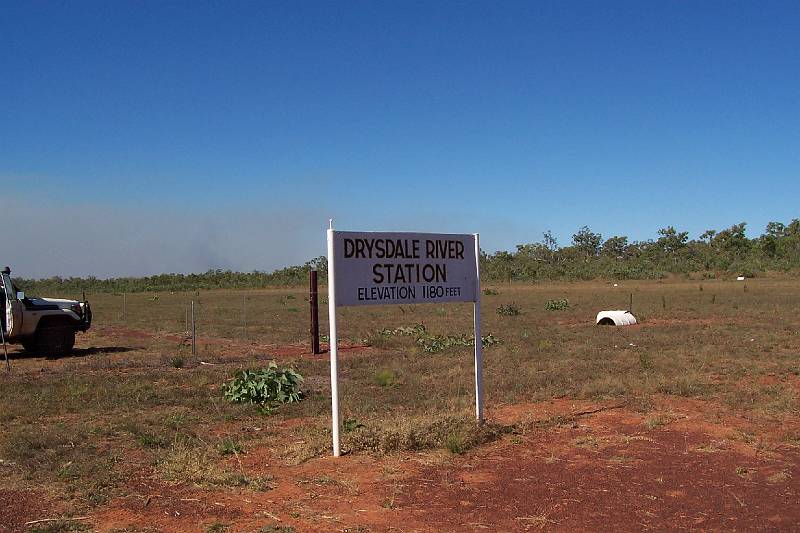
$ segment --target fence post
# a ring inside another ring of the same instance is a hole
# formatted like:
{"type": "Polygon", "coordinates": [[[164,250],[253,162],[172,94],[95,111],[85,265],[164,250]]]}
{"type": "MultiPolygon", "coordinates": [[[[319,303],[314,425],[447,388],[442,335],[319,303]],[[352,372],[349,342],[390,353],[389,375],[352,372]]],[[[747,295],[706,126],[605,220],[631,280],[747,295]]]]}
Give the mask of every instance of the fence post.
{"type": "Polygon", "coordinates": [[[192,347],[192,355],[196,355],[196,328],[195,313],[195,309],[194,300],[192,300],[191,305],[191,325],[192,347]]]}
{"type": "Polygon", "coordinates": [[[313,270],[309,272],[310,292],[310,296],[309,300],[310,304],[310,329],[312,353],[317,354],[321,353],[319,343],[319,327],[318,304],[318,288],[317,271],[313,270]]]}

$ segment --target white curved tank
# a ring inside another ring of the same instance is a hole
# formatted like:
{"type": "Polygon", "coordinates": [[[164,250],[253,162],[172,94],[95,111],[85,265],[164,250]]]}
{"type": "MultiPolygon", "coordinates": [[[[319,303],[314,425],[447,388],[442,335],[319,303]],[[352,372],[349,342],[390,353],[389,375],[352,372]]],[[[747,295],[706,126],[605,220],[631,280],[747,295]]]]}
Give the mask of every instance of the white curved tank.
{"type": "Polygon", "coordinates": [[[610,310],[608,311],[602,311],[597,314],[596,323],[598,325],[613,325],[620,326],[633,325],[637,323],[636,319],[628,310],[610,310]]]}

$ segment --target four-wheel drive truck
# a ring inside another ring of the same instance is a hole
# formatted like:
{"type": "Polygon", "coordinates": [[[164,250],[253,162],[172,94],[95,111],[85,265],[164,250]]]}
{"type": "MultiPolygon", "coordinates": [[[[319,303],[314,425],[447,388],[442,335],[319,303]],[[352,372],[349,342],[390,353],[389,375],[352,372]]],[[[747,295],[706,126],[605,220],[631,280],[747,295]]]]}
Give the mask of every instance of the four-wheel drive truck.
{"type": "Polygon", "coordinates": [[[19,290],[12,280],[10,267],[6,267],[0,274],[0,320],[5,342],[21,344],[27,352],[53,357],[69,355],[74,346],[76,332],[85,332],[91,327],[92,312],[88,301],[79,301],[62,299],[29,297],[19,290]]]}

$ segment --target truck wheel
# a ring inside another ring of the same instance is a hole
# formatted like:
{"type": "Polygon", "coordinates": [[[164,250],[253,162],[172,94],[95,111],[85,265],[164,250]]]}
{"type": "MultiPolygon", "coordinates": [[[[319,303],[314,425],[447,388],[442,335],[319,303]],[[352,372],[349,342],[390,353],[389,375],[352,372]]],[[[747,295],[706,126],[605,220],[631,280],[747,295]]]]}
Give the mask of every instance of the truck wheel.
{"type": "Polygon", "coordinates": [[[24,341],[23,340],[22,345],[23,347],[26,352],[32,354],[36,353],[37,349],[37,345],[34,338],[33,340],[32,340],[24,341]]]}
{"type": "Polygon", "coordinates": [[[69,355],[74,347],[75,339],[75,332],[72,328],[63,326],[52,326],[43,328],[36,336],[37,351],[49,358],[56,358],[69,355]]]}

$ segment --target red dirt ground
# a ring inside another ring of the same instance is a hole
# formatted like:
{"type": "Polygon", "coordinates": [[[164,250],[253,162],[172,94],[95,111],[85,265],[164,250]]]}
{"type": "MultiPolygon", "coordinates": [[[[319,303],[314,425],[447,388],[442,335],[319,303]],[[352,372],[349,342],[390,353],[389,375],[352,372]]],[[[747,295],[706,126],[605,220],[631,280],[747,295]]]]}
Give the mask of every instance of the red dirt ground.
{"type": "Polygon", "coordinates": [[[432,493],[437,497],[412,512],[438,531],[463,531],[485,529],[492,531],[522,531],[534,528],[565,531],[668,529],[743,530],[796,530],[800,525],[800,470],[800,449],[776,442],[761,448],[732,440],[732,428],[727,423],[718,425],[702,422],[701,402],[682,402],[669,410],[676,421],[650,431],[644,427],[642,417],[624,410],[605,411],[577,420],[574,424],[531,433],[522,438],[487,447],[444,473],[432,467],[422,471],[423,482],[398,501],[403,508],[414,507],[432,493]]]}
{"type": "MultiPolygon", "coordinates": [[[[196,532],[220,522],[231,532],[255,532],[265,525],[292,526],[297,532],[360,531],[546,531],[731,530],[800,531],[800,416],[794,415],[767,427],[750,422],[745,413],[734,414],[712,402],[662,396],[646,415],[624,405],[558,400],[525,405],[495,406],[487,411],[488,419],[505,424],[516,423],[532,429],[507,436],[459,456],[447,452],[407,453],[384,457],[362,455],[317,458],[292,467],[266,449],[254,448],[240,458],[248,475],[272,476],[272,489],[261,493],[239,487],[214,489],[165,482],[146,462],[126,481],[124,494],[89,513],[85,523],[98,532],[133,531],[196,532]]],[[[0,531],[26,531],[25,521],[59,516],[64,507],[45,492],[0,491],[0,531]]],[[[149,334],[115,329],[102,332],[106,336],[149,334]]],[[[289,347],[266,347],[272,353],[294,356],[289,347]]],[[[220,341],[225,348],[239,349],[234,341],[220,341]]],[[[16,360],[15,365],[37,367],[32,361],[16,360]]],[[[287,420],[287,428],[304,422],[287,420]]],[[[790,377],[795,388],[800,380],[790,377]]]]}
{"type": "MultiPolygon", "coordinates": [[[[297,466],[287,466],[266,451],[256,449],[241,458],[248,473],[274,475],[274,489],[263,492],[229,488],[216,490],[167,483],[145,470],[128,481],[127,494],[90,514],[90,522],[99,533],[126,529],[169,532],[204,531],[213,523],[228,525],[231,531],[253,532],[266,525],[292,526],[297,531],[525,531],[539,529],[551,531],[718,530],[798,530],[800,523],[800,448],[781,439],[787,428],[775,425],[756,444],[740,437],[750,429],[746,417],[719,415],[713,423],[707,420],[717,407],[704,401],[662,398],[655,411],[661,424],[648,430],[645,416],[623,406],[561,400],[527,405],[505,406],[493,410],[489,417],[500,422],[529,421],[533,430],[509,436],[458,457],[445,452],[404,454],[381,458],[362,455],[317,458],[297,466]],[[553,416],[561,416],[559,425],[548,425],[553,416]]],[[[0,520],[14,532],[24,517],[45,515],[37,495],[5,495],[0,520]]],[[[789,429],[796,432],[800,426],[796,418],[789,429]]]]}
{"type": "Polygon", "coordinates": [[[57,502],[50,501],[46,492],[0,489],[0,499],[3,503],[0,507],[0,532],[26,531],[25,522],[44,516],[58,516],[60,510],[57,502]]]}

